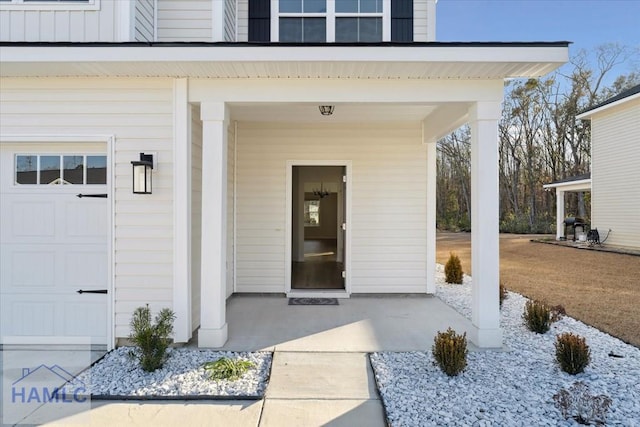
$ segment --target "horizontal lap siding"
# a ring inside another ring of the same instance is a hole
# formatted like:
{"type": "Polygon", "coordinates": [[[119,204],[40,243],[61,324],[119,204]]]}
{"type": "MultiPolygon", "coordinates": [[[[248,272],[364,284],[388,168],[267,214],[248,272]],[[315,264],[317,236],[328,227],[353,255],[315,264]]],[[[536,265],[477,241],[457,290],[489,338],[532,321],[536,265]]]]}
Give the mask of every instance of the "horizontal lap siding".
{"type": "Polygon", "coordinates": [[[248,0],[237,0],[237,19],[236,23],[237,29],[237,41],[242,42],[248,41],[248,21],[249,11],[248,0]]]}
{"type": "Polygon", "coordinates": [[[172,84],[171,80],[103,79],[3,79],[0,100],[3,134],[46,135],[115,135],[114,183],[115,211],[115,242],[114,253],[116,337],[126,337],[129,332],[129,322],[133,308],[149,303],[154,310],[164,307],[172,307],[173,214],[172,113],[172,84]],[[158,166],[153,173],[153,195],[132,195],[131,163],[143,150],[157,153],[158,166]]]}
{"type": "Polygon", "coordinates": [[[157,28],[158,41],[212,41],[212,17],[211,0],[158,0],[158,4],[157,8],[158,12],[157,28]]]}
{"type": "Polygon", "coordinates": [[[117,40],[118,28],[120,24],[116,1],[101,1],[99,10],[46,10],[47,5],[43,5],[43,10],[32,9],[26,10],[0,10],[0,41],[22,41],[35,42],[40,41],[63,42],[94,42],[99,41],[112,42],[117,40]]]}
{"type": "Polygon", "coordinates": [[[137,0],[136,5],[135,27],[136,33],[135,35],[136,41],[154,41],[154,23],[155,19],[154,14],[154,0],[137,0]]]}
{"type": "Polygon", "coordinates": [[[612,229],[607,244],[640,248],[640,177],[640,100],[635,100],[597,116],[592,119],[592,227],[598,228],[601,238],[605,237],[608,229],[612,229]]]}
{"type": "Polygon", "coordinates": [[[296,125],[290,124],[268,125],[240,123],[238,131],[237,188],[237,292],[284,292],[285,286],[286,160],[352,160],[352,217],[350,226],[352,241],[352,292],[424,292],[426,284],[426,150],[421,144],[421,129],[416,124],[352,125],[296,125]]]}

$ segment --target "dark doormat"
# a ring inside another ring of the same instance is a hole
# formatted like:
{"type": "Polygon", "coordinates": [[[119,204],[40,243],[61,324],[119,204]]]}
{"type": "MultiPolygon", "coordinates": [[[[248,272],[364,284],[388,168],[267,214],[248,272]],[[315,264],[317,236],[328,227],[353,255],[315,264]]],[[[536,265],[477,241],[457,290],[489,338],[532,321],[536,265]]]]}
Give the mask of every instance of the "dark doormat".
{"type": "Polygon", "coordinates": [[[288,303],[290,305],[339,305],[338,298],[311,298],[299,297],[297,298],[289,298],[288,303]]]}

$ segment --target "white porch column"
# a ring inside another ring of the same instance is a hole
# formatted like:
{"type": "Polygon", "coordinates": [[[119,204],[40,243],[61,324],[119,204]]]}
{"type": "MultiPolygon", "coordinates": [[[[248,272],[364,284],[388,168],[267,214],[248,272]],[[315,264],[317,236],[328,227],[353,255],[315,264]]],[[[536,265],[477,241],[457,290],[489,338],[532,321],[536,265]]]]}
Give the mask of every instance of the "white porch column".
{"type": "Polygon", "coordinates": [[[437,145],[435,140],[426,142],[427,158],[427,187],[426,196],[427,200],[426,213],[427,228],[426,229],[426,281],[426,292],[434,294],[436,290],[435,280],[436,268],[436,198],[437,163],[436,159],[437,153],[437,145]]]}
{"type": "Polygon", "coordinates": [[[226,272],[227,234],[226,230],[227,196],[227,129],[229,121],[228,109],[223,102],[202,102],[201,107],[201,116],[203,128],[202,165],[202,221],[201,268],[201,323],[198,335],[198,347],[222,347],[228,337],[226,318],[226,272]]]}
{"type": "Polygon", "coordinates": [[[556,201],[557,205],[556,210],[556,227],[557,225],[556,239],[560,240],[564,238],[564,228],[565,206],[565,192],[560,190],[556,187],[556,201]]]}
{"type": "Polygon", "coordinates": [[[499,326],[499,195],[498,170],[499,165],[498,148],[498,122],[501,112],[500,102],[477,102],[469,109],[469,121],[471,129],[471,180],[472,274],[473,278],[472,301],[472,320],[473,328],[470,340],[479,347],[488,348],[502,347],[502,332],[499,326]]]}

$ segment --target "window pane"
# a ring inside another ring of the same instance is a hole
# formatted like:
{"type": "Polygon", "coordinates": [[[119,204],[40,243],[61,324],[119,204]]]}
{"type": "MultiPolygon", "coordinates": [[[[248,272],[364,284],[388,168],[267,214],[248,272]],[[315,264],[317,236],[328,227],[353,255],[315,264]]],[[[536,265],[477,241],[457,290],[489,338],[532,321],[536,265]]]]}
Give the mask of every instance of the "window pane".
{"type": "Polygon", "coordinates": [[[381,18],[359,18],[359,42],[378,42],[382,40],[382,22],[381,18]]]}
{"type": "Polygon", "coordinates": [[[382,13],[382,0],[360,0],[360,13],[382,13]]]}
{"type": "Polygon", "coordinates": [[[106,156],[87,156],[87,184],[107,184],[107,163],[106,156]]]}
{"type": "Polygon", "coordinates": [[[279,23],[279,42],[302,42],[302,18],[280,18],[279,23]]]}
{"type": "Polygon", "coordinates": [[[302,12],[302,0],[280,0],[279,5],[279,13],[298,13],[302,12]]]}
{"type": "Polygon", "coordinates": [[[304,18],[303,24],[304,28],[304,42],[326,42],[326,29],[325,18],[304,18]]]}
{"type": "Polygon", "coordinates": [[[306,13],[325,13],[326,11],[326,0],[304,0],[304,4],[303,11],[306,13]]]}
{"type": "Polygon", "coordinates": [[[40,184],[46,185],[51,184],[58,184],[57,180],[60,178],[60,156],[40,156],[40,184]]]}
{"type": "Polygon", "coordinates": [[[84,178],[84,161],[83,156],[64,156],[63,163],[63,178],[65,182],[72,184],[83,184],[84,178]]]}
{"type": "Polygon", "coordinates": [[[358,18],[336,18],[335,25],[335,42],[358,42],[358,18]]]}
{"type": "Polygon", "coordinates": [[[308,227],[309,226],[320,226],[320,213],[319,209],[320,201],[318,200],[308,200],[304,202],[304,225],[308,227]]]}
{"type": "Polygon", "coordinates": [[[27,156],[16,156],[16,184],[37,184],[37,156],[33,155],[27,156]]]}
{"type": "Polygon", "coordinates": [[[336,0],[335,9],[336,13],[358,13],[358,0],[336,0]]]}

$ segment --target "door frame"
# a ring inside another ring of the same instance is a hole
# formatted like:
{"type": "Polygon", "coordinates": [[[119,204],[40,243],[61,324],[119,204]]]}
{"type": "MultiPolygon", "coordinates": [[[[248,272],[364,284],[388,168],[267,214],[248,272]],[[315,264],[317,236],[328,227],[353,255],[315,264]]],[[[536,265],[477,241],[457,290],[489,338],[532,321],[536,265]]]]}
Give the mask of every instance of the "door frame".
{"type": "MultiPolygon", "coordinates": [[[[106,204],[107,214],[107,282],[108,297],[106,307],[107,312],[106,337],[107,352],[115,348],[115,317],[114,313],[115,301],[114,285],[115,281],[115,270],[113,263],[115,258],[113,252],[115,235],[113,227],[115,223],[115,202],[114,198],[115,172],[114,162],[115,156],[115,135],[95,135],[65,135],[27,134],[23,135],[5,134],[0,136],[0,144],[39,144],[74,143],[98,143],[105,144],[105,153],[107,157],[107,165],[108,169],[106,189],[108,200],[106,204]]],[[[76,339],[69,337],[63,342],[54,342],[52,337],[35,337],[41,339],[43,345],[83,345],[90,345],[94,348],[95,344],[88,342],[83,338],[76,339]]],[[[27,343],[22,337],[9,337],[11,341],[5,343],[10,345],[14,344],[19,345],[27,343]]]]}
{"type": "Polygon", "coordinates": [[[285,285],[284,290],[287,296],[324,297],[335,297],[348,298],[351,293],[351,217],[352,185],[351,187],[352,164],[352,160],[286,160],[286,206],[285,215],[286,219],[285,234],[285,285]],[[345,211],[345,219],[346,227],[344,239],[344,255],[345,283],[344,290],[320,290],[316,291],[302,290],[292,290],[291,283],[292,277],[292,239],[293,235],[292,228],[293,186],[293,166],[336,166],[345,168],[346,182],[346,193],[344,197],[345,211]]]}

